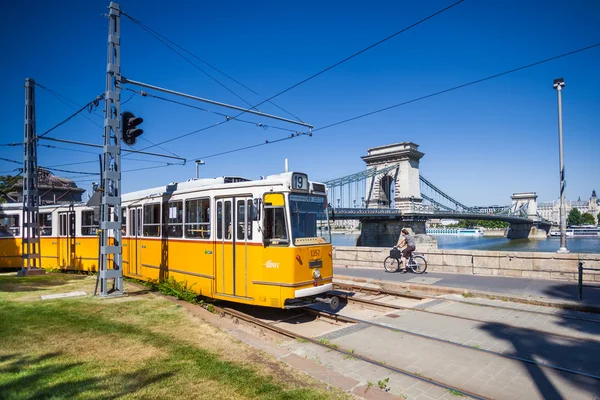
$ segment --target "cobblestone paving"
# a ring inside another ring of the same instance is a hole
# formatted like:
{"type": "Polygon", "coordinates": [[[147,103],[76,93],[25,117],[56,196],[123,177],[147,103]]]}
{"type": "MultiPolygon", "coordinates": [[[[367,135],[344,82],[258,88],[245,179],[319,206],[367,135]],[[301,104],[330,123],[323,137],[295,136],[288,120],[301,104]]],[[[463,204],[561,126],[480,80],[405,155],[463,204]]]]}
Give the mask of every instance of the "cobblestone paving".
{"type": "MultiPolygon", "coordinates": [[[[479,351],[459,347],[376,327],[371,327],[331,340],[344,349],[355,349],[356,352],[384,363],[435,379],[494,399],[575,399],[582,398],[593,399],[600,391],[600,382],[596,379],[553,370],[536,365],[490,355],[479,351]]],[[[368,367],[346,364],[346,374],[357,379],[381,379],[368,367]]],[[[425,391],[416,385],[401,390],[410,398],[437,398],[425,391]]],[[[404,329],[404,318],[390,319],[389,324],[404,329]]],[[[478,332],[470,332],[474,336],[478,332]]],[[[431,324],[431,330],[435,324],[431,324]]]]}

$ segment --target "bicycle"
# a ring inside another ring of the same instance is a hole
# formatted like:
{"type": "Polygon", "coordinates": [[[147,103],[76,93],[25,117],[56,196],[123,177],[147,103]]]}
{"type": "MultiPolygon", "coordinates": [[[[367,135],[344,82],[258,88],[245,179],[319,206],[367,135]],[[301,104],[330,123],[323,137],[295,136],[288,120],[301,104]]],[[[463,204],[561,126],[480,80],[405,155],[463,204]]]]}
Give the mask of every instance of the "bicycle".
{"type": "MultiPolygon", "coordinates": [[[[427,267],[427,262],[425,258],[421,255],[415,255],[411,252],[407,258],[406,263],[406,270],[418,274],[422,274],[426,271],[427,267]]],[[[401,264],[400,260],[402,253],[395,247],[390,251],[390,255],[384,261],[384,268],[388,273],[397,272],[399,269],[401,264]]]]}

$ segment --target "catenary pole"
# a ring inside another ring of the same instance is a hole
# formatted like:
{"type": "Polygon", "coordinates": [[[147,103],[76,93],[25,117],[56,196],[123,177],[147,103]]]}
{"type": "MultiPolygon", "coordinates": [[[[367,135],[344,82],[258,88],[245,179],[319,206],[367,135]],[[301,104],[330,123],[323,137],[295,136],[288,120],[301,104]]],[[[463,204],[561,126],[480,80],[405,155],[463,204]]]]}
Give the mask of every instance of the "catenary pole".
{"type": "Polygon", "coordinates": [[[109,5],[109,14],[108,51],[107,58],[105,103],[104,140],[104,150],[102,170],[102,193],[100,207],[100,228],[99,232],[100,246],[99,272],[100,284],[100,296],[117,295],[123,295],[122,246],[122,239],[121,226],[122,222],[121,201],[121,159],[120,92],[121,75],[120,66],[120,5],[111,1],[109,5]],[[111,289],[107,288],[111,279],[113,284],[111,289]]]}
{"type": "Polygon", "coordinates": [[[35,81],[28,77],[25,82],[25,108],[24,131],[24,152],[23,175],[23,191],[22,232],[22,268],[18,275],[22,276],[37,273],[43,273],[41,266],[41,257],[39,223],[38,169],[37,162],[37,144],[36,129],[35,106],[35,81]]]}

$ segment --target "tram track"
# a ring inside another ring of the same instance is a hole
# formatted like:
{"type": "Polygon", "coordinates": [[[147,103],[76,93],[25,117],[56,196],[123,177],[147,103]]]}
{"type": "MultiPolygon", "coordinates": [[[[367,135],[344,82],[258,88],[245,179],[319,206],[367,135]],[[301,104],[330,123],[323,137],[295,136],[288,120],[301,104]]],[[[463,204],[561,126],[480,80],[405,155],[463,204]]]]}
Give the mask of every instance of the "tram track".
{"type": "MultiPolygon", "coordinates": [[[[501,353],[494,351],[475,347],[468,345],[415,332],[384,324],[344,315],[336,314],[338,318],[344,318],[346,321],[364,324],[375,327],[409,335],[427,340],[454,346],[464,349],[481,352],[497,357],[514,360],[525,363],[536,365],[541,367],[563,372],[594,379],[600,381],[600,376],[593,374],[568,368],[537,361],[530,359],[513,355],[501,353]]],[[[326,311],[310,309],[316,314],[334,314],[326,311]]]]}
{"type": "MultiPolygon", "coordinates": [[[[490,321],[483,321],[479,319],[441,312],[428,310],[420,308],[403,306],[389,303],[381,302],[370,299],[365,299],[349,296],[345,298],[349,302],[353,303],[370,305],[383,308],[388,308],[396,310],[411,311],[428,314],[463,320],[473,322],[484,323],[490,321]]],[[[600,339],[594,338],[587,338],[546,331],[541,329],[530,328],[507,323],[494,321],[494,323],[500,326],[512,329],[516,329],[528,332],[552,336],[568,340],[585,341],[592,341],[600,343],[600,339]]]]}
{"type": "MultiPolygon", "coordinates": [[[[470,398],[484,400],[491,400],[492,398],[480,395],[471,391],[457,387],[457,386],[434,379],[400,368],[381,362],[364,355],[362,355],[353,350],[351,351],[343,349],[336,345],[328,344],[311,337],[297,333],[276,325],[284,320],[275,321],[269,323],[240,311],[229,307],[215,306],[215,311],[222,316],[227,315],[252,325],[266,329],[289,338],[305,341],[338,353],[347,357],[351,357],[392,372],[407,376],[419,381],[427,383],[470,398]]],[[[351,317],[343,316],[311,309],[307,309],[312,313],[320,317],[331,318],[337,321],[355,323],[359,321],[351,317]]],[[[285,319],[287,320],[299,317],[303,314],[301,314],[285,319]]]]}
{"type": "MultiPolygon", "coordinates": [[[[370,288],[358,285],[353,285],[334,283],[334,289],[343,290],[348,290],[353,292],[366,293],[377,295],[386,295],[418,300],[424,300],[428,299],[433,300],[441,300],[445,302],[451,302],[468,305],[476,307],[483,307],[513,311],[538,315],[553,316],[571,320],[600,324],[600,318],[596,319],[555,313],[523,309],[512,307],[482,303],[475,303],[471,301],[456,299],[450,299],[427,295],[421,295],[411,294],[385,289],[380,289],[370,288]]],[[[550,308],[552,306],[544,306],[550,308]]]]}

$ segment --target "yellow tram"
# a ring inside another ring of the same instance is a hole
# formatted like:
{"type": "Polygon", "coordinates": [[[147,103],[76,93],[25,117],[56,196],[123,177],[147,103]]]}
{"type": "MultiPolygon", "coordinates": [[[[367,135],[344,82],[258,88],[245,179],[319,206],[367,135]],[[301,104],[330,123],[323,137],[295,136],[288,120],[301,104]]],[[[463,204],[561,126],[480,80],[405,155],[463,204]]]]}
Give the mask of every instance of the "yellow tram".
{"type": "MultiPolygon", "coordinates": [[[[325,184],[309,181],[306,173],[286,172],[259,180],[231,177],[196,179],[122,195],[123,275],[144,280],[173,278],[177,281],[186,281],[195,292],[207,297],[263,306],[282,308],[301,307],[318,300],[336,306],[337,298],[332,295],[332,250],[325,184]]],[[[40,206],[40,228],[42,267],[96,272],[98,263],[98,210],[84,204],[40,206]]],[[[0,205],[0,268],[15,268],[21,266],[21,204],[0,205]]]]}

